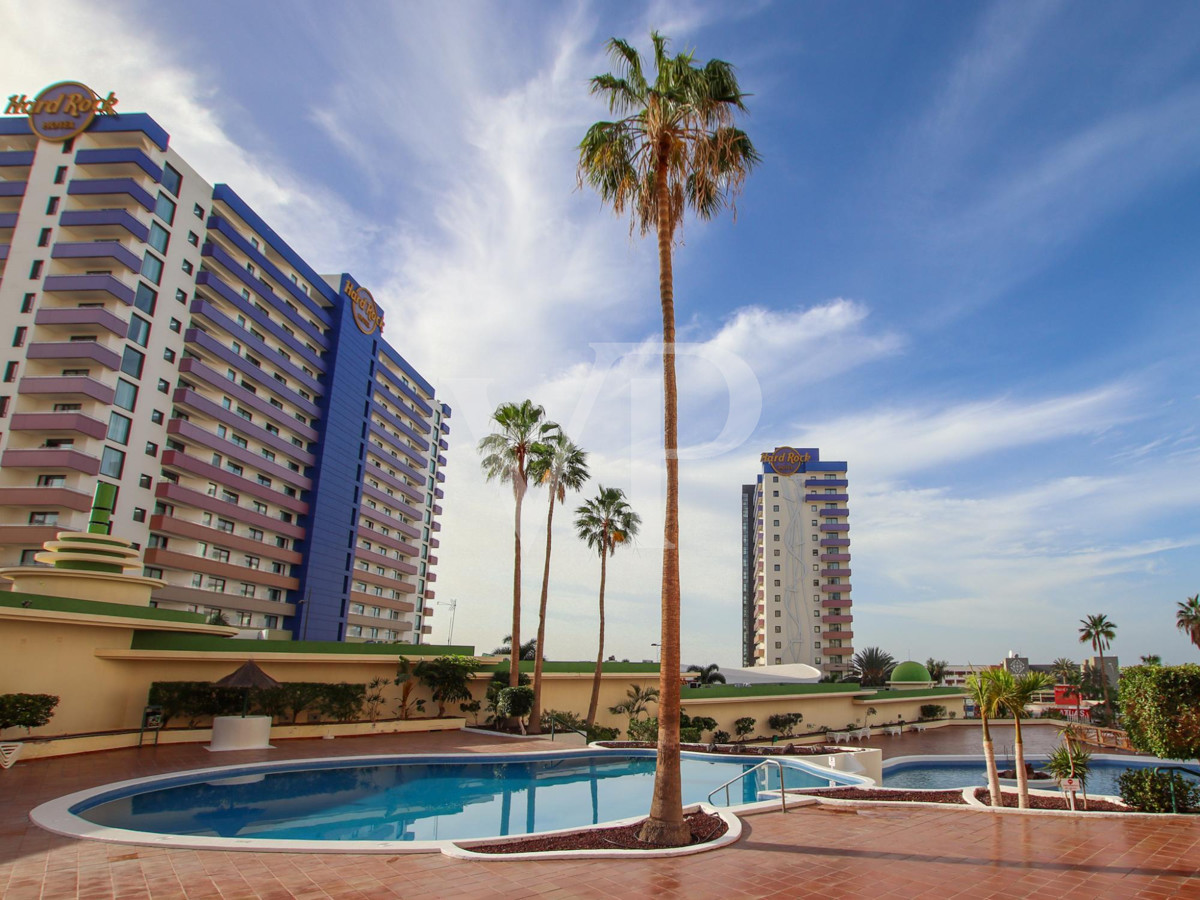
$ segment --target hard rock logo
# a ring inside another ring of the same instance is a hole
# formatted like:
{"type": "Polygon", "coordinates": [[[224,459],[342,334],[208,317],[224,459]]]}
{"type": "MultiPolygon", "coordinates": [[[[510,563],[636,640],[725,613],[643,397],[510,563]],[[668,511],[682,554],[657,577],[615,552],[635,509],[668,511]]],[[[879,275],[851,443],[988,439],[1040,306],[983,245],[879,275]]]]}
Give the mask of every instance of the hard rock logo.
{"type": "Polygon", "coordinates": [[[351,280],[347,279],[344,283],[344,292],[351,301],[353,318],[359,330],[368,335],[374,333],[377,329],[381,331],[383,326],[383,312],[375,302],[370,292],[366,289],[355,285],[351,280]]]}
{"type": "Polygon", "coordinates": [[[761,454],[761,462],[768,464],[775,473],[782,475],[791,475],[798,471],[801,465],[811,460],[811,454],[802,452],[790,447],[777,447],[774,452],[765,452],[761,454]]]}
{"type": "Polygon", "coordinates": [[[75,82],[61,82],[45,88],[35,98],[30,99],[24,94],[9,96],[5,115],[28,115],[33,133],[45,141],[61,142],[77,136],[89,127],[97,114],[114,115],[118,101],[114,93],[110,92],[107,97],[102,98],[85,85],[75,82]]]}

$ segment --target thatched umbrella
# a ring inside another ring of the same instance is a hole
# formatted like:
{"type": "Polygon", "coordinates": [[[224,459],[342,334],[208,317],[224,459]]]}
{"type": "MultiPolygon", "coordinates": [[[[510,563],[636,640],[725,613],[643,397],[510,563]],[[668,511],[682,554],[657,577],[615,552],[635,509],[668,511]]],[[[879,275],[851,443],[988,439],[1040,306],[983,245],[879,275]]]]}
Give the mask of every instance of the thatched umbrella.
{"type": "Polygon", "coordinates": [[[279,686],[278,682],[266,673],[253,660],[248,660],[234,672],[214,682],[214,686],[244,689],[244,701],[242,713],[242,718],[247,715],[250,690],[254,688],[267,689],[279,686]]]}

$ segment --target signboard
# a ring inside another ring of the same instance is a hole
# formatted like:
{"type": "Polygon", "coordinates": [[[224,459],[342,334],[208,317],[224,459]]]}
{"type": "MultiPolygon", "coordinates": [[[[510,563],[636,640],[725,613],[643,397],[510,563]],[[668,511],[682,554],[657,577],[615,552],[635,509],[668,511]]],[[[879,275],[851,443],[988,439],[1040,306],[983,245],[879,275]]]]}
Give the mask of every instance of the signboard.
{"type": "Polygon", "coordinates": [[[355,285],[353,281],[347,278],[344,283],[343,291],[350,300],[352,305],[352,313],[356,325],[363,334],[369,335],[383,328],[383,312],[375,302],[370,292],[366,289],[355,285]]]}
{"type": "Polygon", "coordinates": [[[778,447],[772,452],[762,452],[760,459],[766,470],[785,476],[795,474],[803,464],[811,461],[812,457],[811,453],[790,447],[778,447]]]}
{"type": "Polygon", "coordinates": [[[1077,792],[1082,790],[1082,784],[1080,779],[1076,778],[1065,778],[1059,780],[1059,785],[1062,790],[1068,792],[1077,792]]]}
{"type": "Polygon", "coordinates": [[[74,138],[89,127],[97,114],[114,115],[118,100],[112,91],[103,99],[84,84],[69,81],[57,83],[45,88],[32,100],[24,94],[9,96],[5,115],[28,115],[33,133],[42,139],[51,142],[61,142],[74,138]]]}

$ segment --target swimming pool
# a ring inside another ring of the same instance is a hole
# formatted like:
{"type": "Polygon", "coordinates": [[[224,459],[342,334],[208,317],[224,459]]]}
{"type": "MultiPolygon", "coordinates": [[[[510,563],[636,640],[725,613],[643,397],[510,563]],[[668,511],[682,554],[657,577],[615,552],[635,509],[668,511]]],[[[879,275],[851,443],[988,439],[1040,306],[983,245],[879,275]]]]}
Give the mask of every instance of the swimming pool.
{"type": "MultiPolygon", "coordinates": [[[[182,846],[235,846],[248,849],[381,849],[395,844],[512,835],[576,827],[642,815],[648,810],[655,766],[654,750],[604,751],[595,750],[496,756],[443,757],[368,757],[295,761],[203,770],[106,786],[47,803],[32,812],[33,820],[49,830],[81,837],[182,846]]],[[[684,804],[706,801],[709,792],[762,760],[685,753],[681,767],[684,804]]],[[[856,783],[863,779],[787,758],[785,782],[788,789],[856,783]]],[[[778,769],[769,765],[732,788],[731,805],[757,802],[764,791],[778,790],[778,769]]],[[[712,803],[724,806],[724,791],[712,803]]]]}
{"type": "MultiPolygon", "coordinates": [[[[883,786],[919,790],[983,786],[987,784],[984,757],[952,756],[928,757],[903,757],[885,761],[883,765],[883,786]]],[[[1097,754],[1092,757],[1087,786],[1089,795],[1119,796],[1118,776],[1127,769],[1171,765],[1168,761],[1106,754],[1097,754]]],[[[1026,761],[1038,769],[1046,759],[1045,755],[1026,755],[1026,761]]],[[[1013,766],[1012,758],[1001,755],[997,759],[998,768],[1002,770],[1013,766]]],[[[1057,790],[1056,784],[1040,785],[1032,781],[1029,787],[1057,790]]]]}

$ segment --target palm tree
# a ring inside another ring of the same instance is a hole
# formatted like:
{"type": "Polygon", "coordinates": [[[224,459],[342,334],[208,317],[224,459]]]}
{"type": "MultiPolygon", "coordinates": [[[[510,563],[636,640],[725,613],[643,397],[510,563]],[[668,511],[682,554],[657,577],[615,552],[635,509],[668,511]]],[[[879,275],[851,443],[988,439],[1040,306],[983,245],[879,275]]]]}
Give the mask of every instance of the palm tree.
{"type": "Polygon", "coordinates": [[[686,671],[699,673],[693,683],[705,685],[718,683],[725,684],[726,680],[725,676],[719,672],[719,665],[715,663],[705,666],[689,665],[686,671]]]}
{"type": "MultiPolygon", "coordinates": [[[[537,654],[538,639],[534,638],[521,643],[518,656],[521,661],[534,661],[537,654]]],[[[503,639],[502,645],[493,650],[491,655],[496,656],[512,656],[512,639],[511,635],[506,635],[503,639]]]]}
{"type": "Polygon", "coordinates": [[[626,714],[631,722],[647,711],[648,704],[652,702],[658,702],[660,698],[660,690],[652,687],[645,687],[635,684],[631,684],[626,693],[626,700],[609,708],[609,712],[615,715],[626,714]]]}
{"type": "Polygon", "coordinates": [[[1018,807],[1026,810],[1029,806],[1028,779],[1024,761],[1021,719],[1026,707],[1038,692],[1044,690],[1052,684],[1052,676],[1043,672],[1028,672],[1017,677],[1004,670],[993,670],[1003,672],[1003,676],[997,675],[992,677],[996,685],[998,703],[1014,716],[1014,762],[1018,787],[1018,807]]]}
{"type": "Polygon", "coordinates": [[[1073,677],[1078,676],[1080,669],[1078,663],[1068,658],[1060,657],[1055,659],[1051,665],[1051,670],[1057,682],[1065,685],[1070,684],[1073,677]]]}
{"type": "Polygon", "coordinates": [[[1196,647],[1200,649],[1200,594],[1188,598],[1186,602],[1181,601],[1177,603],[1176,622],[1177,628],[1187,634],[1190,640],[1196,647]]]}
{"type": "Polygon", "coordinates": [[[552,527],[555,503],[565,501],[567,490],[579,491],[590,476],[587,464],[587,454],[559,431],[549,435],[546,441],[535,444],[530,465],[530,476],[533,481],[547,486],[549,494],[549,505],[546,526],[546,548],[539,608],[539,619],[535,658],[532,705],[529,715],[530,733],[540,733],[542,675],[544,642],[552,541],[552,527]]]}
{"type": "Polygon", "coordinates": [[[966,689],[976,708],[982,724],[982,743],[985,759],[991,805],[998,809],[1002,804],[994,750],[994,744],[990,733],[989,720],[995,716],[999,707],[997,686],[994,679],[993,673],[1000,670],[985,669],[968,675],[965,684],[966,689]]]}
{"type": "Polygon", "coordinates": [[[877,647],[868,647],[855,653],[851,661],[851,667],[863,687],[884,685],[897,664],[894,658],[888,653],[877,647]]]}
{"type": "Polygon", "coordinates": [[[642,519],[629,507],[622,489],[599,486],[599,494],[576,509],[575,527],[578,537],[599,554],[601,564],[599,598],[599,625],[597,658],[587,719],[588,728],[593,727],[597,712],[603,663],[605,624],[604,602],[607,558],[614,554],[617,546],[631,542],[637,535],[642,519]]]}
{"type": "Polygon", "coordinates": [[[1141,655],[1140,660],[1142,665],[1153,666],[1162,666],[1162,657],[1158,654],[1150,654],[1148,655],[1141,655]]]}
{"type": "Polygon", "coordinates": [[[1079,643],[1090,643],[1099,656],[1100,664],[1100,677],[1106,708],[1111,719],[1113,713],[1109,691],[1109,685],[1104,660],[1103,651],[1109,647],[1114,639],[1117,626],[1103,614],[1092,614],[1079,621],[1082,626],[1079,630],[1079,643]]]}
{"type": "Polygon", "coordinates": [[[759,157],[747,135],[733,126],[735,113],[746,110],[734,69],[729,63],[715,59],[698,67],[691,52],[667,56],[667,38],[653,31],[655,77],[648,82],[639,53],[624,40],[613,38],[607,45],[616,72],[595,76],[591,81],[592,93],[606,97],[610,111],[620,119],[593,123],[580,144],[578,182],[590,184],[619,215],[629,211],[632,228],[657,235],[660,301],[663,329],[664,444],[667,481],[663,541],[659,736],[654,791],[649,817],[639,835],[640,840],[666,846],[682,846],[690,841],[690,828],[683,819],[679,748],[679,639],[680,615],[677,400],[672,246],[689,207],[701,220],[713,217],[735,197],[759,157]]]}
{"type": "Polygon", "coordinates": [[[931,657],[926,660],[925,666],[931,677],[932,682],[936,685],[940,684],[944,681],[949,664],[947,660],[938,660],[931,657]]]}
{"type": "Polygon", "coordinates": [[[501,403],[494,412],[491,419],[497,430],[479,441],[478,450],[483,456],[481,466],[488,481],[496,480],[511,484],[515,501],[514,542],[513,614],[511,646],[510,686],[517,686],[521,606],[521,510],[528,482],[528,466],[533,443],[559,427],[555,423],[544,421],[545,409],[527,399],[519,403],[501,403]]]}

